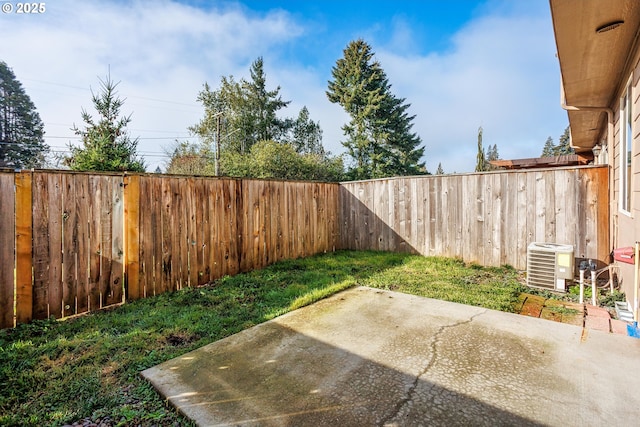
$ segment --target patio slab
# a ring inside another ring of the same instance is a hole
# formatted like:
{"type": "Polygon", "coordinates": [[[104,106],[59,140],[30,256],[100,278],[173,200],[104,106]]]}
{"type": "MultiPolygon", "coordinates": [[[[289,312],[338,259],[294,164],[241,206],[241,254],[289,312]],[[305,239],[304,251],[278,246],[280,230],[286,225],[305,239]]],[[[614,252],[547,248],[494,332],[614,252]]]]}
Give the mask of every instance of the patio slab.
{"type": "Polygon", "coordinates": [[[581,327],[524,316],[368,288],[358,287],[254,327],[147,370],[142,373],[171,404],[200,426],[401,426],[424,425],[577,425],[626,424],[637,416],[640,394],[624,391],[640,380],[640,339],[594,331],[584,334],[581,327]]]}

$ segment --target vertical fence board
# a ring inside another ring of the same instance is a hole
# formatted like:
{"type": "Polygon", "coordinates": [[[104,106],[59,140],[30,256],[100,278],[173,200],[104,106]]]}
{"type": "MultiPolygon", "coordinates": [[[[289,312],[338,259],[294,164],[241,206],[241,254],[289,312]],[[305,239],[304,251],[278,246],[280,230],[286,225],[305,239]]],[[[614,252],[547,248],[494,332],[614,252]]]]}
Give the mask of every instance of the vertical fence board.
{"type": "Polygon", "coordinates": [[[76,289],[77,277],[76,273],[77,255],[78,229],[77,225],[78,219],[77,211],[75,209],[75,182],[74,175],[65,175],[62,182],[63,186],[62,200],[63,212],[62,230],[63,254],[62,275],[63,285],[62,289],[63,307],[63,317],[76,314],[76,289]]]}
{"type": "Polygon", "coordinates": [[[143,289],[140,285],[140,199],[140,176],[125,176],[124,181],[124,222],[125,226],[124,235],[125,240],[124,263],[126,298],[134,300],[143,297],[143,289]]]}
{"type": "Polygon", "coordinates": [[[110,232],[111,234],[110,239],[111,247],[105,250],[112,252],[109,261],[109,278],[107,295],[104,306],[122,303],[124,296],[124,210],[124,182],[123,177],[111,177],[111,199],[109,205],[111,208],[111,213],[110,217],[111,223],[110,232]]]}
{"type": "Polygon", "coordinates": [[[16,233],[15,226],[15,179],[13,173],[6,173],[0,172],[0,328],[14,327],[14,297],[15,237],[16,233]]]}
{"type": "Polygon", "coordinates": [[[102,239],[100,219],[102,207],[103,195],[103,183],[106,177],[96,176],[91,176],[89,182],[89,191],[91,202],[88,215],[89,239],[89,264],[88,281],[89,285],[88,306],[89,311],[93,311],[100,308],[101,304],[101,268],[101,259],[103,255],[101,245],[102,239]]]}
{"type": "Polygon", "coordinates": [[[33,217],[33,284],[32,307],[34,319],[46,319],[49,315],[49,268],[51,264],[49,245],[50,244],[49,233],[49,194],[47,174],[40,172],[34,172],[33,177],[33,208],[32,206],[33,217]]]}
{"type": "Polygon", "coordinates": [[[161,279],[156,285],[156,293],[160,294],[173,289],[172,272],[173,265],[172,233],[173,228],[172,213],[172,182],[170,179],[162,180],[162,198],[161,221],[160,227],[162,231],[162,251],[161,258],[162,272],[161,279]]]}
{"type": "Polygon", "coordinates": [[[609,258],[611,249],[609,245],[609,223],[608,219],[610,218],[609,203],[609,199],[608,178],[607,169],[601,168],[603,169],[595,169],[592,171],[596,176],[597,185],[596,186],[598,204],[597,209],[596,217],[598,220],[596,225],[597,229],[596,233],[597,237],[597,247],[598,252],[595,258],[604,262],[605,264],[610,262],[609,258]]]}
{"type": "Polygon", "coordinates": [[[32,265],[32,173],[23,171],[16,175],[15,180],[15,225],[16,247],[15,251],[16,255],[16,288],[15,295],[16,317],[16,323],[24,323],[32,320],[32,296],[33,288],[32,265]]]}
{"type": "Polygon", "coordinates": [[[48,211],[49,209],[48,224],[49,258],[48,291],[48,315],[58,318],[62,317],[63,313],[63,294],[62,290],[63,282],[62,270],[63,254],[63,242],[62,237],[63,229],[64,213],[62,201],[62,197],[64,185],[63,179],[64,175],[58,174],[51,174],[47,176],[48,198],[48,211]]]}
{"type": "Polygon", "coordinates": [[[195,246],[196,256],[195,262],[196,268],[196,275],[197,281],[195,285],[199,286],[209,282],[209,272],[206,268],[206,264],[204,260],[206,259],[205,253],[208,249],[207,240],[205,236],[205,232],[208,228],[208,221],[204,213],[209,210],[208,205],[208,200],[205,196],[204,185],[204,179],[196,179],[194,184],[195,198],[198,208],[196,211],[196,217],[197,227],[195,231],[196,235],[196,248],[195,246]]]}
{"type": "Polygon", "coordinates": [[[85,174],[76,174],[74,184],[76,188],[75,210],[77,213],[77,238],[76,271],[76,313],[86,313],[89,309],[89,216],[89,212],[93,197],[89,192],[89,175],[85,174]]]}

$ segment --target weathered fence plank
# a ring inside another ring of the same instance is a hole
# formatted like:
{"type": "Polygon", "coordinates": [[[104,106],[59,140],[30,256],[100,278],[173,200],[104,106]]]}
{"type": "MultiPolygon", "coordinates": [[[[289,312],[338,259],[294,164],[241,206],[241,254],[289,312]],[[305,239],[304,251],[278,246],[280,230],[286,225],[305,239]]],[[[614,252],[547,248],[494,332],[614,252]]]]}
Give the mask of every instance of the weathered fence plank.
{"type": "Polygon", "coordinates": [[[15,284],[14,279],[15,257],[15,180],[13,172],[6,173],[0,171],[0,328],[14,327],[14,292],[15,284]]]}
{"type": "Polygon", "coordinates": [[[33,277],[32,272],[33,268],[32,257],[32,173],[24,171],[15,175],[15,237],[16,247],[15,251],[16,261],[16,289],[15,294],[16,316],[16,323],[22,323],[32,320],[33,307],[32,303],[33,287],[33,277]]]}
{"type": "Polygon", "coordinates": [[[126,279],[125,287],[126,291],[126,298],[133,300],[144,297],[144,284],[141,284],[140,277],[140,260],[141,256],[140,241],[140,225],[141,221],[140,200],[140,176],[124,176],[124,184],[127,190],[124,194],[124,212],[126,225],[124,259],[126,279]]]}

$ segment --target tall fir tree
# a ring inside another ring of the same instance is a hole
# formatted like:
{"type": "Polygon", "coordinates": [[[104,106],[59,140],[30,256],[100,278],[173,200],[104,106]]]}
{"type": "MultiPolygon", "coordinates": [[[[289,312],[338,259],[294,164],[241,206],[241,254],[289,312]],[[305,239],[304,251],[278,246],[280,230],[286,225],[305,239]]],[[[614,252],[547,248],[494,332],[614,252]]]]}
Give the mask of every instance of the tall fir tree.
{"type": "Polygon", "coordinates": [[[260,57],[252,63],[250,70],[251,81],[243,81],[242,85],[247,97],[247,106],[249,111],[245,112],[251,119],[254,130],[253,143],[260,141],[276,140],[280,140],[286,132],[287,128],[286,122],[278,118],[277,113],[279,110],[289,105],[291,101],[283,101],[279,93],[280,89],[279,85],[276,89],[269,91],[266,88],[266,76],[264,70],[263,58],[260,57]]]}
{"type": "Polygon", "coordinates": [[[499,160],[499,156],[498,151],[497,144],[492,145],[490,143],[486,150],[485,163],[485,170],[490,171],[496,170],[499,168],[490,163],[493,161],[498,160],[499,160]]]}
{"type": "Polygon", "coordinates": [[[34,104],[24,90],[21,83],[16,79],[15,75],[5,62],[0,61],[0,167],[23,168],[30,168],[43,167],[49,148],[44,142],[44,126],[34,104]]]}
{"type": "Polygon", "coordinates": [[[486,163],[485,154],[483,146],[483,130],[481,126],[478,130],[477,141],[477,152],[476,165],[475,172],[481,172],[486,170],[486,163]]]}
{"type": "Polygon", "coordinates": [[[570,128],[571,127],[567,126],[564,131],[562,135],[560,136],[558,145],[555,148],[555,155],[561,155],[574,154],[575,150],[570,146],[570,128]]]}
{"type": "Polygon", "coordinates": [[[261,177],[330,180],[342,179],[343,173],[343,162],[341,157],[334,157],[322,147],[322,130],[319,123],[312,120],[308,109],[303,107],[296,118],[281,118],[277,113],[291,102],[282,100],[279,86],[274,90],[268,90],[262,57],[252,63],[249,80],[234,81],[233,76],[222,77],[219,88],[214,90],[206,82],[197,99],[204,107],[204,118],[188,129],[201,140],[199,144],[187,144],[172,151],[169,166],[169,172],[199,168],[199,174],[212,174],[213,169],[210,164],[219,155],[220,174],[237,177],[261,177]],[[270,155],[277,156],[269,161],[264,160],[270,155]],[[198,161],[194,154],[200,156],[198,161]]]}
{"type": "Polygon", "coordinates": [[[444,169],[443,171],[442,165],[443,164],[439,163],[435,173],[435,175],[443,175],[444,173],[444,169]]]}
{"type": "Polygon", "coordinates": [[[282,100],[279,87],[273,90],[267,90],[263,59],[260,57],[252,63],[250,70],[251,80],[242,79],[238,82],[234,80],[233,76],[222,76],[219,88],[213,91],[206,82],[197,99],[203,106],[205,110],[205,116],[197,123],[188,129],[200,138],[202,142],[210,145],[214,143],[218,131],[219,115],[223,129],[220,144],[221,150],[229,152],[248,153],[254,144],[263,140],[273,140],[280,141],[284,138],[291,124],[290,120],[280,119],[277,114],[281,109],[287,106],[291,102],[282,100]]]}
{"type": "Polygon", "coordinates": [[[291,124],[288,126],[290,130],[287,140],[295,148],[298,153],[309,154],[319,154],[321,155],[325,153],[322,143],[322,130],[318,122],[311,120],[309,112],[305,105],[300,111],[298,117],[294,120],[289,119],[291,124]]]}
{"type": "Polygon", "coordinates": [[[420,138],[411,131],[414,116],[408,116],[407,111],[411,104],[405,104],[405,99],[395,97],[391,92],[391,86],[379,62],[374,59],[374,53],[368,43],[360,39],[349,43],[343,52],[345,56],[338,60],[332,70],[333,80],[328,82],[327,96],[330,101],[341,105],[350,116],[352,121],[342,127],[346,139],[343,143],[354,162],[349,172],[352,179],[365,179],[396,175],[427,174],[424,163],[419,161],[425,153],[420,138]]]}
{"type": "Polygon", "coordinates": [[[549,136],[546,141],[541,154],[541,157],[551,157],[555,155],[556,147],[551,136],[549,136]]]}
{"type": "Polygon", "coordinates": [[[97,121],[83,108],[81,114],[84,125],[83,130],[74,125],[73,130],[82,139],[82,147],[70,146],[71,154],[65,159],[65,163],[73,170],[92,171],[124,171],[145,172],[144,162],[136,155],[138,139],[131,139],[126,128],[131,121],[131,116],[120,116],[120,111],[124,103],[117,93],[117,83],[113,83],[109,74],[104,81],[100,79],[100,93],[92,93],[92,102],[99,117],[97,121]]]}

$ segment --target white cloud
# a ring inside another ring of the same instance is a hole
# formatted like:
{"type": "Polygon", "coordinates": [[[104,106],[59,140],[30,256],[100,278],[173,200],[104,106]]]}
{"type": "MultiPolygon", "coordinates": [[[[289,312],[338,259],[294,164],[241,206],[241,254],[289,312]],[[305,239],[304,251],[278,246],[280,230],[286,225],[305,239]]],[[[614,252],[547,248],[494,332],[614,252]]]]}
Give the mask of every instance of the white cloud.
{"type": "MultiPolygon", "coordinates": [[[[329,103],[324,92],[334,62],[312,68],[290,53],[304,50],[305,25],[283,10],[258,15],[239,5],[205,9],[169,1],[137,1],[130,3],[107,1],[81,2],[61,0],[47,4],[47,13],[37,16],[0,15],[0,24],[5,38],[0,59],[11,67],[40,112],[48,136],[71,136],[71,124],[80,124],[80,109],[91,107],[89,88],[99,89],[99,80],[110,70],[113,79],[120,82],[120,95],[126,99],[123,113],[132,113],[131,134],[141,137],[139,149],[142,153],[161,153],[174,136],[186,136],[186,127],[197,122],[203,113],[195,98],[205,80],[215,87],[223,74],[247,78],[250,63],[259,56],[264,56],[268,87],[281,86],[283,98],[294,101],[284,114],[294,117],[304,104],[309,108],[313,120],[321,122],[326,147],[333,152],[343,152],[341,126],[349,119],[339,106],[329,103]]],[[[398,96],[406,97],[416,117],[415,128],[426,145],[427,168],[433,172],[440,161],[447,172],[473,170],[477,127],[484,126],[485,144],[497,144],[503,158],[538,156],[548,135],[556,140],[566,125],[566,115],[558,108],[558,74],[548,4],[542,2],[533,13],[524,6],[504,6],[514,2],[489,2],[479,16],[455,34],[449,51],[418,56],[410,53],[420,51],[409,24],[401,17],[390,17],[394,30],[379,41],[380,33],[372,31],[370,41],[398,96]]],[[[148,155],[147,162],[152,170],[162,159],[148,155]]],[[[48,139],[50,145],[66,146],[68,139],[48,139]]],[[[345,47],[349,40],[340,41],[345,47]]]]}
{"type": "Polygon", "coordinates": [[[433,53],[422,57],[400,55],[384,47],[376,53],[388,75],[394,91],[412,104],[412,113],[416,114],[415,129],[426,144],[427,169],[434,171],[440,161],[446,172],[461,172],[472,171],[475,165],[478,127],[482,125],[484,146],[496,144],[502,158],[538,157],[548,136],[557,141],[567,123],[566,115],[559,107],[558,87],[559,75],[550,20],[548,14],[484,15],[460,30],[453,39],[453,49],[443,54],[433,53]]]}

